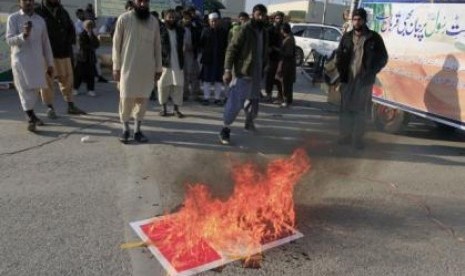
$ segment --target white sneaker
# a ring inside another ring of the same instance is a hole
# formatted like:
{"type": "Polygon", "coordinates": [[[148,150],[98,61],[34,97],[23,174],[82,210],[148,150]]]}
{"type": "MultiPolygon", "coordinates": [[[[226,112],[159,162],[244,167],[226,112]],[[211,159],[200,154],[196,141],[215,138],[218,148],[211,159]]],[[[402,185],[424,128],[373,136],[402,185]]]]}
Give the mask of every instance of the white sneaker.
{"type": "Polygon", "coordinates": [[[73,89],[72,93],[75,97],[76,96],[80,94],[78,90],[73,89]]]}
{"type": "Polygon", "coordinates": [[[98,95],[93,91],[89,91],[87,92],[88,96],[95,97],[98,95]]]}

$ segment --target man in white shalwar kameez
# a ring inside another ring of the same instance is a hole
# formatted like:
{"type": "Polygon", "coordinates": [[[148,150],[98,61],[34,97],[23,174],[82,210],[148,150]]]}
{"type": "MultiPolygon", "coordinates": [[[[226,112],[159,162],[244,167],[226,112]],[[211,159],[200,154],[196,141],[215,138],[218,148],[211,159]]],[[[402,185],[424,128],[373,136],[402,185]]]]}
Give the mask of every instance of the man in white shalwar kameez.
{"type": "Polygon", "coordinates": [[[173,10],[167,10],[164,14],[164,21],[165,25],[160,30],[162,50],[162,60],[163,72],[158,84],[158,96],[159,102],[162,107],[160,114],[162,116],[167,116],[167,104],[170,97],[174,105],[174,112],[179,119],[184,117],[180,110],[180,107],[183,103],[184,81],[183,65],[184,43],[184,28],[176,26],[175,11],[173,10]]]}
{"type": "Polygon", "coordinates": [[[53,75],[53,55],[49,40],[45,21],[38,15],[34,13],[34,0],[19,0],[20,10],[8,16],[6,40],[11,49],[11,63],[15,86],[20,98],[22,108],[26,113],[28,117],[28,131],[35,131],[37,125],[43,125],[43,123],[35,114],[33,109],[39,98],[40,89],[47,86],[46,78],[46,74],[53,75]]]}
{"type": "Polygon", "coordinates": [[[123,127],[123,133],[119,140],[123,143],[128,143],[130,134],[129,121],[132,115],[134,119],[134,140],[141,143],[149,141],[142,133],[140,128],[146,112],[148,99],[151,93],[155,83],[161,77],[162,67],[159,23],[149,12],[149,0],[134,0],[134,9],[123,14],[118,18],[113,39],[113,51],[112,55],[113,63],[113,76],[115,81],[119,82],[120,98],[120,104],[119,109],[120,117],[123,127]]]}

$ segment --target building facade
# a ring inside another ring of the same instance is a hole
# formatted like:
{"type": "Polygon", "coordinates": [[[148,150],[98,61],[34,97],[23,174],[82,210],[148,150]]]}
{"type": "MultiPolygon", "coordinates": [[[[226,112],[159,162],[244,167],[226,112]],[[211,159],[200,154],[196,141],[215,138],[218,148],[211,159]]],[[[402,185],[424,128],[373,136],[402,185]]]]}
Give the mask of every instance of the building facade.
{"type": "Polygon", "coordinates": [[[251,13],[251,10],[246,10],[246,0],[223,0],[221,1],[226,8],[226,9],[222,11],[222,16],[227,17],[236,18],[239,13],[243,11],[247,11],[245,12],[251,13]]]}
{"type": "Polygon", "coordinates": [[[287,15],[291,15],[291,21],[300,21],[318,23],[322,23],[333,25],[342,26],[343,22],[342,14],[345,9],[349,8],[351,0],[247,0],[245,7],[250,12],[254,5],[261,3],[268,7],[269,12],[282,11],[287,15]],[[326,3],[326,14],[324,15],[325,5],[326,3]],[[323,22],[323,16],[325,21],[323,22]]]}

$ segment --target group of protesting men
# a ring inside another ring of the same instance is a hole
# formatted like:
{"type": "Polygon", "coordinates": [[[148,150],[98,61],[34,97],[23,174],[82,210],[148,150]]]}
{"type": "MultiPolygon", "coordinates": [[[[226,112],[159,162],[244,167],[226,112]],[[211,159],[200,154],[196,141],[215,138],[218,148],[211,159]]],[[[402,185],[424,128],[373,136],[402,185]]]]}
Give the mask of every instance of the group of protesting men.
{"type": "MultiPolygon", "coordinates": [[[[266,83],[266,100],[272,101],[271,93],[276,83],[280,89],[278,100],[284,107],[292,103],[292,86],[295,80],[295,44],[289,24],[283,22],[284,15],[280,13],[275,16],[276,25],[268,28],[267,8],[260,4],[254,6],[250,20],[245,12],[239,15],[241,25],[230,30],[221,25],[219,12],[208,14],[208,23],[203,29],[201,22],[194,21],[195,9],[182,12],[182,22],[176,10],[163,11],[161,21],[149,11],[149,0],[135,0],[117,20],[114,28],[112,49],[113,79],[117,82],[120,95],[119,113],[122,126],[121,142],[125,144],[132,140],[141,143],[149,141],[140,129],[147,109],[147,103],[156,83],[161,116],[168,116],[167,105],[171,99],[175,116],[181,118],[185,115],[180,111],[184,98],[194,94],[200,86],[199,79],[203,82],[203,104],[210,104],[211,87],[214,91],[215,103],[220,104],[224,83],[227,87],[227,99],[224,107],[223,124],[219,137],[222,144],[229,144],[232,125],[241,110],[246,111],[245,130],[255,131],[254,121],[258,114],[263,76],[266,83]],[[129,123],[132,117],[134,121],[134,130],[131,136],[129,123]],[[200,54],[201,70],[196,62],[200,54]]],[[[68,106],[68,113],[77,115],[86,114],[73,104],[73,88],[79,88],[80,82],[86,80],[90,96],[97,71],[95,49],[99,46],[93,30],[94,26],[86,20],[79,38],[78,66],[73,70],[73,46],[76,41],[76,31],[67,13],[58,0],[44,0],[41,6],[34,8],[34,0],[19,0],[21,9],[8,18],[7,41],[11,47],[14,81],[22,106],[28,117],[28,130],[33,131],[43,123],[32,110],[38,99],[39,89],[44,103],[48,106],[47,115],[51,118],[56,117],[53,105],[53,79],[57,80],[61,91],[68,106]]],[[[358,99],[366,100],[367,96],[361,98],[357,90],[365,93],[373,84],[375,75],[386,63],[387,55],[379,35],[366,28],[366,14],[360,12],[352,17],[360,17],[360,24],[354,24],[354,30],[344,37],[337,54],[344,58],[337,64],[343,79],[350,83],[342,103],[353,101],[351,94],[358,99]],[[374,51],[376,55],[368,60],[364,57],[374,51]],[[378,59],[379,53],[385,56],[378,59]]],[[[360,118],[363,110],[347,107],[341,119],[346,125],[340,142],[344,144],[354,138],[356,147],[362,147],[360,132],[364,125],[360,118]]]]}
{"type": "MultiPolygon", "coordinates": [[[[129,121],[132,113],[135,122],[133,139],[137,142],[146,142],[147,140],[140,128],[154,81],[158,83],[158,97],[162,107],[161,115],[166,115],[168,99],[172,100],[175,114],[180,118],[184,116],[180,110],[184,94],[184,88],[191,85],[194,78],[184,78],[183,69],[185,59],[191,59],[187,64],[195,62],[195,52],[185,52],[184,49],[193,49],[192,41],[196,41],[201,55],[202,68],[199,76],[204,84],[204,104],[209,103],[210,85],[214,84],[215,94],[215,101],[219,101],[223,83],[228,85],[228,95],[223,115],[224,126],[220,133],[220,143],[229,144],[231,127],[242,108],[246,115],[245,130],[255,131],[254,120],[258,114],[262,78],[268,58],[268,31],[265,27],[267,16],[267,8],[262,5],[257,5],[253,8],[251,20],[241,26],[239,30],[235,31],[228,42],[228,32],[219,23],[219,13],[211,13],[208,17],[209,25],[202,30],[199,40],[185,41],[187,37],[195,36],[195,32],[188,28],[189,23],[181,27],[176,20],[176,11],[168,10],[163,12],[163,26],[159,26],[160,22],[149,13],[148,1],[135,1],[133,10],[125,13],[118,18],[113,37],[113,77],[119,83],[120,95],[120,116],[124,131],[119,139],[126,144],[130,138],[129,121]]],[[[194,68],[184,68],[191,76],[194,68]]],[[[290,35],[290,26],[286,29],[290,35]]]]}

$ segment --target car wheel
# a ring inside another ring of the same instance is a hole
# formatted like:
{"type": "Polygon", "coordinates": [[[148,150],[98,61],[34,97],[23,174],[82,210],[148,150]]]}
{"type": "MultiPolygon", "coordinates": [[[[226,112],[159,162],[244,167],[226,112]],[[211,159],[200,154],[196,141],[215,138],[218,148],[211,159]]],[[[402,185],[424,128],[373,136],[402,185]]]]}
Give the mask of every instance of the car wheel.
{"type": "Polygon", "coordinates": [[[410,118],[409,114],[399,109],[397,109],[378,104],[373,104],[373,117],[375,125],[377,129],[385,132],[395,134],[400,132],[408,123],[410,118]]]}
{"type": "Polygon", "coordinates": [[[296,47],[296,66],[302,66],[304,58],[304,53],[302,49],[298,47],[296,47]]]}

